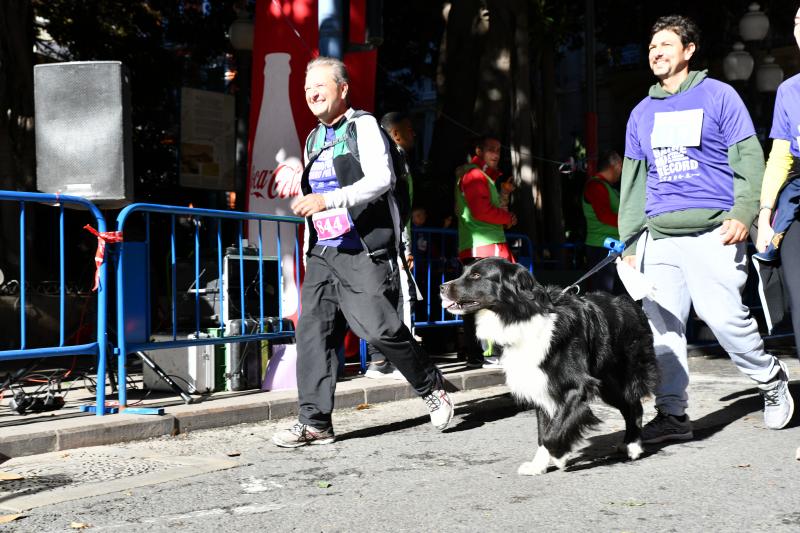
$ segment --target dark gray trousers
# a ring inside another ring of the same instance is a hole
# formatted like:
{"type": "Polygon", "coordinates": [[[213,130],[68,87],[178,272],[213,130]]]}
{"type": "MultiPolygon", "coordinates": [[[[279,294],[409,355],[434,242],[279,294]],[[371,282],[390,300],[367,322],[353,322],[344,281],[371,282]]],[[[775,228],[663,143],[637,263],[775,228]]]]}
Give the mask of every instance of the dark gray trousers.
{"type": "Polygon", "coordinates": [[[796,353],[800,358],[800,221],[795,220],[786,232],[779,249],[781,261],[781,273],[783,277],[784,289],[788,298],[795,339],[796,353]]]}
{"type": "Polygon", "coordinates": [[[319,429],[330,428],[338,369],[337,348],[342,344],[347,324],[361,338],[378,348],[403,375],[420,396],[425,395],[440,386],[440,373],[397,314],[397,302],[401,295],[397,265],[387,256],[372,257],[363,252],[351,252],[317,246],[308,254],[301,296],[301,312],[297,330],[297,377],[299,401],[299,421],[319,429]]]}

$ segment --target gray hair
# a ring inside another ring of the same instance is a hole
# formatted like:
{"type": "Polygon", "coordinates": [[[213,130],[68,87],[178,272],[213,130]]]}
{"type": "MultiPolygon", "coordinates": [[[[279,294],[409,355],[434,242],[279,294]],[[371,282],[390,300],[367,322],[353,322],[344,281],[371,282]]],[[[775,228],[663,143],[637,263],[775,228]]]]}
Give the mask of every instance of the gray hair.
{"type": "Polygon", "coordinates": [[[344,83],[350,84],[349,76],[345,65],[340,59],[323,56],[319,56],[308,62],[306,69],[306,75],[312,69],[321,66],[327,66],[331,68],[335,82],[338,86],[344,83]]]}

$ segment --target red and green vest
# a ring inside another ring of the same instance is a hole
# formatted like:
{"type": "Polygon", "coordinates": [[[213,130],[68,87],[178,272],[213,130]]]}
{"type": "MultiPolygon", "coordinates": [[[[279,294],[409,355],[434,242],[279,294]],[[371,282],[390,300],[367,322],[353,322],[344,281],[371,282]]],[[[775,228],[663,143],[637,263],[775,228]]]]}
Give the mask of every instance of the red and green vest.
{"type": "MultiPolygon", "coordinates": [[[[590,246],[603,247],[606,238],[611,237],[615,239],[619,239],[618,228],[604,223],[599,220],[592,205],[582,195],[582,201],[583,211],[586,222],[586,236],[585,243],[590,246]]],[[[611,209],[614,213],[618,213],[619,207],[619,192],[607,182],[603,179],[595,176],[586,181],[588,182],[594,180],[602,183],[607,190],[611,209]]]]}
{"type": "Polygon", "coordinates": [[[499,194],[493,180],[485,172],[481,171],[477,165],[469,164],[458,169],[464,172],[457,178],[455,199],[456,207],[456,215],[458,219],[458,228],[459,252],[480,246],[507,242],[506,241],[503,225],[485,222],[474,218],[467,203],[461,186],[461,182],[466,173],[476,169],[484,176],[487,181],[490,194],[490,200],[493,206],[500,207],[500,201],[499,194]]]}

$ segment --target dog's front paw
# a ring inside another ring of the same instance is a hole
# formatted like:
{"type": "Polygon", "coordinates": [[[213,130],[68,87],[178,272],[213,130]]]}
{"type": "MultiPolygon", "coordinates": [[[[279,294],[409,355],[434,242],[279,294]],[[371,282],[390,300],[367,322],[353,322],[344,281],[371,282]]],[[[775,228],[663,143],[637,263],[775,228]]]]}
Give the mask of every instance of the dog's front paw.
{"type": "Polygon", "coordinates": [[[535,461],[528,462],[522,463],[518,469],[517,473],[520,475],[532,476],[545,474],[547,470],[547,465],[543,466],[535,461]]]}
{"type": "Polygon", "coordinates": [[[640,439],[627,444],[627,454],[630,460],[636,460],[642,455],[643,451],[640,439]]]}
{"type": "Polygon", "coordinates": [[[539,446],[532,461],[524,463],[519,467],[518,472],[519,475],[540,475],[546,473],[550,463],[551,457],[547,449],[543,446],[539,446]]]}
{"type": "Polygon", "coordinates": [[[572,457],[569,453],[557,458],[552,457],[552,462],[558,469],[562,470],[566,468],[568,460],[572,457]]]}

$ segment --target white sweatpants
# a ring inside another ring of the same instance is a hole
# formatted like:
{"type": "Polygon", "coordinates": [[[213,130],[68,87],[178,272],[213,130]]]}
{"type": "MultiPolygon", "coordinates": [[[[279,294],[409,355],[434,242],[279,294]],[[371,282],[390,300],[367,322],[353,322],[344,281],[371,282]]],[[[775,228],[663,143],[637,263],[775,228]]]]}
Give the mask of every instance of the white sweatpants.
{"type": "Polygon", "coordinates": [[[746,243],[722,245],[718,227],[700,235],[654,239],[645,233],[637,246],[637,258],[641,271],[656,287],[655,299],[644,298],[643,307],[649,319],[654,338],[655,351],[661,374],[656,393],[656,406],[669,414],[681,416],[687,408],[689,376],[687,356],[686,326],[691,304],[701,320],[707,324],[731,359],[743,373],[759,383],[770,381],[780,370],[772,356],[766,353],[756,322],[742,301],[741,294],[747,279],[746,243]]]}

